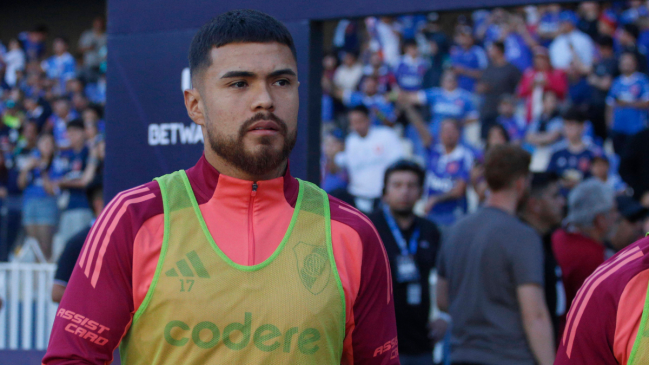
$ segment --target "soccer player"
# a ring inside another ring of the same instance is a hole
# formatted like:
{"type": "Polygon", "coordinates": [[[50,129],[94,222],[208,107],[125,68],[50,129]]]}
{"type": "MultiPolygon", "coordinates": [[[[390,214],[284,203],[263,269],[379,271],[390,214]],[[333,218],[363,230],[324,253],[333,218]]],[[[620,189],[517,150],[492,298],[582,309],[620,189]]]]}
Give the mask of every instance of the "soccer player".
{"type": "Polygon", "coordinates": [[[193,88],[183,93],[189,118],[201,126],[205,142],[204,153],[196,165],[118,194],[107,206],[89,233],[58,310],[44,364],[110,364],[113,351],[119,344],[123,364],[399,364],[389,262],[379,237],[370,220],[353,208],[330,197],[314,185],[291,177],[287,158],[296,141],[299,85],[293,39],[285,26],[273,18],[257,11],[239,10],[222,14],[201,27],[191,43],[189,59],[193,88]]]}

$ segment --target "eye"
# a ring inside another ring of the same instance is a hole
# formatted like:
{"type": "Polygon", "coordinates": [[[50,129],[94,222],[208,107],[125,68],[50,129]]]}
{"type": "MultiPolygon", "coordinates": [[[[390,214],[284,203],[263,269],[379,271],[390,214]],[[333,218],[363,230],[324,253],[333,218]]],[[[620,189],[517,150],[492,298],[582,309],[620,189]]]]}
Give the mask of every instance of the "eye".
{"type": "Polygon", "coordinates": [[[247,86],[248,85],[246,81],[238,81],[231,84],[230,83],[230,87],[237,88],[243,88],[247,86]]]}
{"type": "Polygon", "coordinates": [[[286,79],[281,79],[275,82],[275,84],[279,86],[286,86],[290,85],[290,81],[286,79]]]}

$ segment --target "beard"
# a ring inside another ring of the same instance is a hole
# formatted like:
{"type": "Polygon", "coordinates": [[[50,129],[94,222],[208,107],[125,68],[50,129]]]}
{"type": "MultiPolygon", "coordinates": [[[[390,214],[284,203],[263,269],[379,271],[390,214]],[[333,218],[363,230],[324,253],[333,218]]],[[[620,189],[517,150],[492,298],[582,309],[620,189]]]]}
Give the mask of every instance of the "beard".
{"type": "Polygon", "coordinates": [[[413,207],[409,207],[409,208],[390,209],[392,213],[395,217],[403,218],[407,218],[413,215],[413,207]]]}
{"type": "Polygon", "coordinates": [[[296,142],[297,136],[297,130],[289,136],[287,126],[285,122],[272,113],[266,114],[259,113],[247,120],[242,124],[236,137],[229,137],[216,133],[212,133],[210,127],[206,128],[210,146],[215,153],[232,165],[238,169],[252,176],[262,176],[267,174],[280,167],[288,158],[296,142]],[[279,127],[278,133],[282,136],[283,143],[280,149],[275,148],[273,144],[273,139],[277,136],[264,136],[258,137],[257,142],[256,151],[250,151],[245,148],[244,138],[250,127],[256,122],[262,120],[273,120],[279,127]]]}

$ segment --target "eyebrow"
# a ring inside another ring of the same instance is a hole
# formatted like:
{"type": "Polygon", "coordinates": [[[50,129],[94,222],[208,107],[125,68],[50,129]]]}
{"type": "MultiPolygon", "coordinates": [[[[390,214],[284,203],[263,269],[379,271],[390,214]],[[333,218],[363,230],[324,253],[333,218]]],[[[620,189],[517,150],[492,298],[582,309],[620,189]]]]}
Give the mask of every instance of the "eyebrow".
{"type": "MultiPolygon", "coordinates": [[[[253,77],[258,76],[254,73],[249,71],[229,71],[224,74],[220,79],[232,78],[253,77]]],[[[296,76],[296,74],[292,69],[286,68],[287,69],[282,69],[271,72],[267,77],[275,77],[283,75],[289,75],[296,76]]]]}
{"type": "Polygon", "coordinates": [[[274,71],[268,75],[270,76],[268,77],[275,77],[283,75],[287,75],[296,76],[296,73],[292,70],[288,68],[284,69],[282,69],[274,71]]]}

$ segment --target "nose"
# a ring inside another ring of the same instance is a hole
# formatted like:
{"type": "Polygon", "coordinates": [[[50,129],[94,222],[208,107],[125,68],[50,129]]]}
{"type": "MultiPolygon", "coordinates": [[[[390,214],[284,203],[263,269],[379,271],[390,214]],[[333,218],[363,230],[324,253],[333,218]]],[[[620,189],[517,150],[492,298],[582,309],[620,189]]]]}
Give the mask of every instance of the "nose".
{"type": "Polygon", "coordinates": [[[274,112],[274,101],[269,89],[269,86],[262,82],[255,90],[255,96],[253,102],[251,106],[253,112],[264,111],[274,112]]]}

